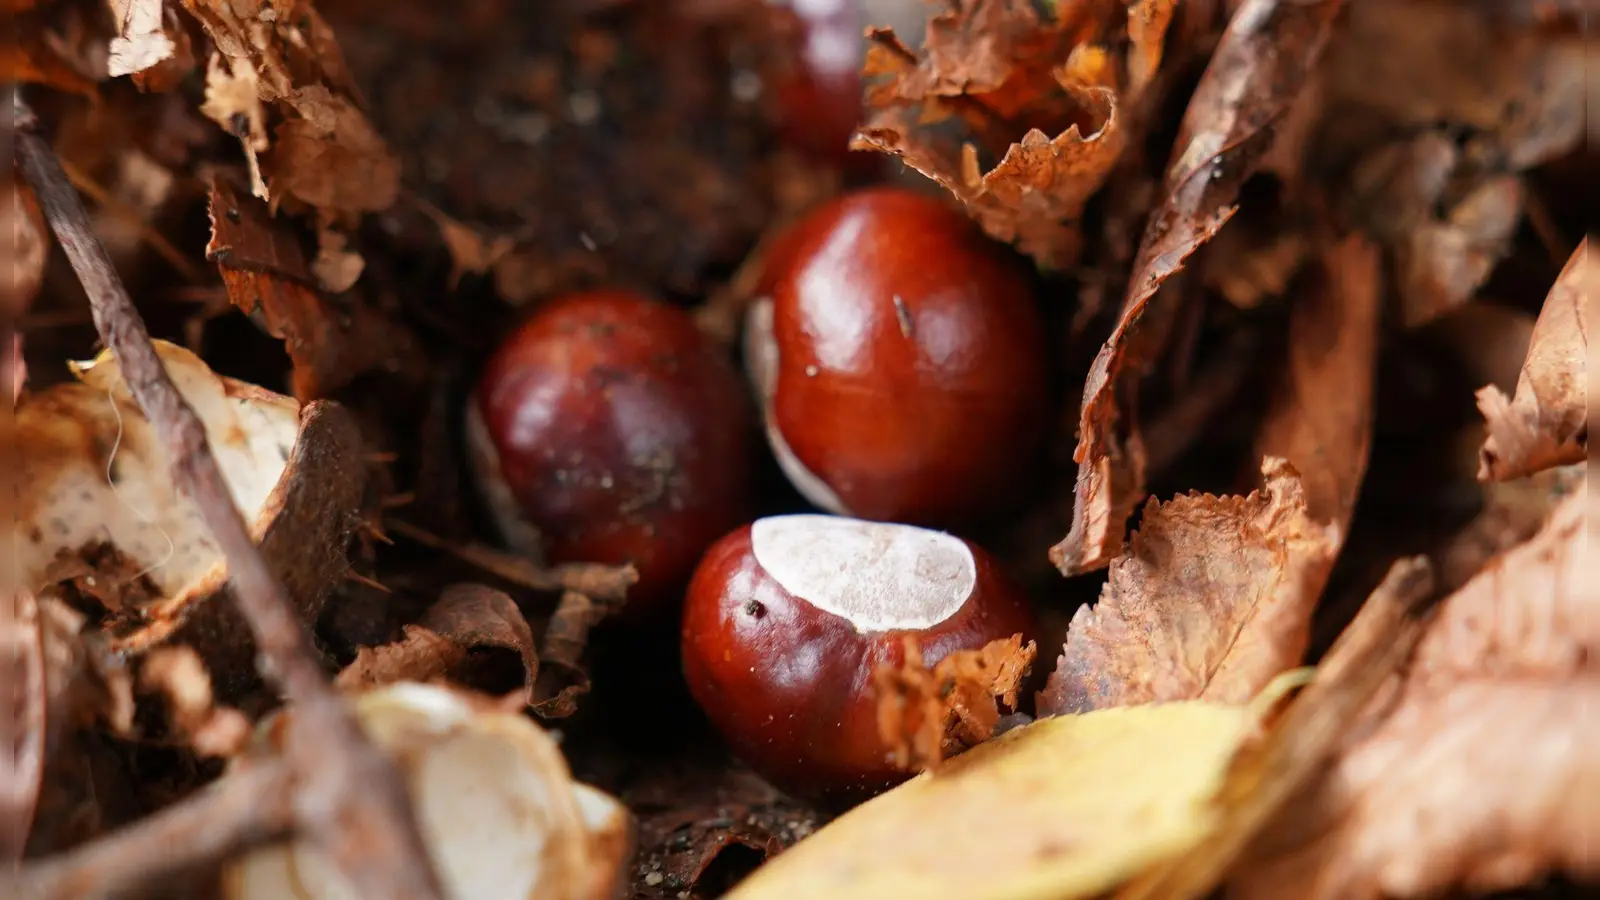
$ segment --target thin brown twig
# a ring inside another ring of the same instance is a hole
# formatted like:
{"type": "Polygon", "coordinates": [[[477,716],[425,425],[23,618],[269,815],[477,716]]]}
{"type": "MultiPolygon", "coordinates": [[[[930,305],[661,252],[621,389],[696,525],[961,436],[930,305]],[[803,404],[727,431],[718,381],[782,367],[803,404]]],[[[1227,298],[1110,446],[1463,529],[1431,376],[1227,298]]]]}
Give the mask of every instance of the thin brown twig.
{"type": "Polygon", "coordinates": [[[399,900],[438,898],[443,895],[414,819],[405,788],[392,761],[367,741],[350,711],[327,681],[309,636],[251,536],[212,453],[198,417],[174,387],[155,350],[144,323],[92,228],[85,210],[48,142],[37,134],[34,116],[19,94],[13,94],[17,165],[34,189],[46,217],[87,293],[98,333],[118,361],[131,394],[164,442],[174,482],[196,505],[227,561],[238,607],[251,628],[267,676],[281,687],[301,724],[284,752],[298,776],[294,805],[298,827],[327,852],[358,895],[399,900]]]}
{"type": "Polygon", "coordinates": [[[428,548],[444,552],[513,584],[539,592],[575,592],[600,601],[615,601],[623,598],[628,588],[638,580],[637,572],[632,565],[617,566],[592,563],[577,563],[543,567],[523,558],[478,544],[453,542],[404,521],[390,519],[383,522],[386,532],[403,537],[428,548]]]}
{"type": "Polygon", "coordinates": [[[119,831],[75,849],[24,867],[9,885],[0,878],[1,894],[15,900],[104,900],[142,896],[175,880],[207,873],[217,861],[287,837],[293,828],[292,796],[295,778],[287,765],[275,760],[240,767],[193,795],[119,831]]]}

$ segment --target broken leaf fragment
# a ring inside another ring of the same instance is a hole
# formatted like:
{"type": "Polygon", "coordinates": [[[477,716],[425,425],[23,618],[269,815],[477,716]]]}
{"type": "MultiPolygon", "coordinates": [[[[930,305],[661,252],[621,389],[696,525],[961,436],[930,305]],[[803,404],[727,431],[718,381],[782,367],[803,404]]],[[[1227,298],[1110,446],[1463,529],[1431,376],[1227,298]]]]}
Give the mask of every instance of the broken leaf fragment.
{"type": "Polygon", "coordinates": [[[1003,709],[1017,710],[1019,691],[1036,655],[1036,643],[1023,643],[1021,634],[992,641],[980,649],[955,650],[931,667],[927,666],[915,636],[906,636],[903,661],[899,665],[885,664],[872,672],[872,688],[876,697],[879,737],[891,749],[897,766],[909,770],[931,770],[947,757],[993,738],[1003,709]]]}
{"type": "MultiPolygon", "coordinates": [[[[115,358],[105,352],[93,361],[72,366],[79,380],[21,398],[15,418],[0,426],[16,451],[22,489],[13,530],[20,582],[33,590],[43,589],[61,577],[93,586],[91,603],[105,608],[100,625],[115,652],[138,655],[170,641],[194,646],[225,695],[255,682],[250,632],[233,608],[227,566],[196,506],[172,483],[168,446],[131,398],[115,358]]],[[[293,399],[214,373],[190,351],[158,340],[155,345],[169,376],[200,420],[224,478],[252,533],[305,621],[313,621],[327,594],[347,570],[345,551],[364,482],[359,433],[343,407],[323,401],[303,407],[293,399]]]]}
{"type": "Polygon", "coordinates": [[[1510,399],[1495,385],[1484,386],[1476,395],[1489,432],[1480,455],[1479,480],[1506,480],[1554,466],[1584,461],[1587,442],[1588,364],[1587,324],[1589,309],[1600,290],[1600,262],[1593,257],[1586,238],[1570,257],[1551,290],[1536,323],[1514,396],[1510,399]]]}
{"type": "Polygon", "coordinates": [[[850,811],[761,868],[729,895],[730,900],[807,897],[841,900],[914,897],[924,900],[1012,900],[1095,897],[1148,865],[1202,840],[1214,816],[1209,802],[1229,761],[1254,720],[1245,708],[1197,701],[1125,708],[1045,719],[1013,730],[850,811]]]}
{"type": "MultiPolygon", "coordinates": [[[[451,900],[497,897],[533,900],[602,900],[615,895],[630,844],[631,818],[619,801],[596,789],[575,781],[553,737],[524,716],[489,705],[482,698],[435,686],[402,682],[357,696],[353,701],[361,726],[376,744],[396,759],[410,794],[425,842],[451,900]]],[[[315,843],[297,842],[258,849],[230,867],[223,878],[228,900],[343,900],[356,896],[315,843]]],[[[295,727],[290,711],[284,727],[295,727]]]]}
{"type": "Polygon", "coordinates": [[[1283,459],[1267,458],[1263,463],[1264,488],[1245,496],[1183,495],[1165,503],[1151,502],[1126,554],[1115,561],[1099,602],[1075,613],[1057,667],[1039,698],[1040,714],[1072,713],[1134,704],[1193,699],[1244,704],[1281,673],[1298,665],[1307,645],[1311,616],[1340,544],[1341,528],[1312,520],[1300,475],[1283,459]]]}
{"type": "Polygon", "coordinates": [[[1333,762],[1283,811],[1233,878],[1229,896],[1253,900],[1365,900],[1450,895],[1456,891],[1487,892],[1524,885],[1558,872],[1583,882],[1600,877],[1600,809],[1592,800],[1600,786],[1600,722],[1592,713],[1599,703],[1600,585],[1587,544],[1585,517],[1588,500],[1581,491],[1565,499],[1536,537],[1495,560],[1439,606],[1402,678],[1343,733],[1333,762]]]}

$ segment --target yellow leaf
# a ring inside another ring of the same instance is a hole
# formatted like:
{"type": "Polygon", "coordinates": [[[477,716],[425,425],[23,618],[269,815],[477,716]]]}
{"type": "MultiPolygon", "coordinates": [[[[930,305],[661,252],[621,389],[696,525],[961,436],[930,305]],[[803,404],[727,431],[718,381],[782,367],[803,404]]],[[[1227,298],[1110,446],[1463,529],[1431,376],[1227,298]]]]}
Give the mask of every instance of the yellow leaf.
{"type": "Polygon", "coordinates": [[[1228,762],[1258,716],[1248,708],[1189,701],[1110,709],[1045,719],[1015,730],[854,809],[761,868],[729,895],[730,900],[805,897],[870,900],[959,898],[963,900],[1066,899],[1098,895],[1155,862],[1190,847],[1207,835],[1217,815],[1211,802],[1228,762]]]}

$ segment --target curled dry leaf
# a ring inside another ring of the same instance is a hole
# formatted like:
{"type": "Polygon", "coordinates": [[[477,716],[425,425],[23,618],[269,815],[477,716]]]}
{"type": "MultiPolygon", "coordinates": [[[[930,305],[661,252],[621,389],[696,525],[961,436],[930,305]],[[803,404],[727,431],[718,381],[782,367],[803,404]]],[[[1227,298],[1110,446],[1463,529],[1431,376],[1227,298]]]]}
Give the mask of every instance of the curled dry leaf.
{"type": "Polygon", "coordinates": [[[524,674],[523,697],[531,704],[539,667],[532,631],[513,599],[504,593],[475,583],[449,586],[418,623],[406,626],[404,638],[391,644],[361,649],[354,660],[338,675],[337,684],[345,690],[368,690],[399,681],[426,681],[450,672],[467,659],[472,651],[482,648],[498,648],[513,651],[520,659],[524,674]]]}
{"type": "Polygon", "coordinates": [[[354,297],[334,299],[321,294],[293,227],[273,217],[264,202],[242,195],[218,177],[210,185],[209,210],[212,230],[205,256],[218,265],[230,302],[243,312],[256,318],[273,336],[281,338],[294,365],[292,383],[295,396],[303,401],[324,397],[369,371],[419,372],[419,348],[413,335],[397,322],[354,297]]]}
{"type": "Polygon", "coordinates": [[[1491,384],[1477,392],[1478,405],[1486,421],[1488,435],[1480,455],[1479,479],[1497,481],[1529,474],[1553,466],[1584,461],[1587,446],[1588,380],[1587,320],[1590,306],[1600,292],[1600,263],[1590,254],[1586,238],[1571,256],[1551,290],[1536,323],[1513,399],[1491,384]]]}
{"type": "Polygon", "coordinates": [[[1588,500],[1580,493],[1566,499],[1536,538],[1502,556],[1442,604],[1424,635],[1409,669],[1392,692],[1370,706],[1362,721],[1345,732],[1334,764],[1285,810],[1234,878],[1230,896],[1259,900],[1282,897],[1353,900],[1434,896],[1460,889],[1482,892],[1528,884],[1546,873],[1564,872],[1581,881],[1600,877],[1600,811],[1591,800],[1600,781],[1600,727],[1591,712],[1600,701],[1600,673],[1595,663],[1600,647],[1600,586],[1587,550],[1584,517],[1588,500]]]}
{"type": "Polygon", "coordinates": [[[210,676],[199,656],[190,646],[159,647],[146,656],[140,668],[141,686],[146,690],[165,696],[173,729],[185,737],[196,752],[202,757],[229,757],[238,752],[250,736],[250,721],[238,710],[216,704],[210,676]]]}
{"type": "MultiPolygon", "coordinates": [[[[171,641],[194,646],[227,696],[256,683],[250,634],[233,609],[226,565],[196,507],[171,484],[169,449],[132,400],[115,359],[109,353],[73,368],[80,381],[22,398],[9,437],[17,448],[21,486],[14,536],[20,582],[41,589],[64,560],[111,548],[110,557],[136,565],[137,580],[117,579],[114,595],[137,597],[146,591],[157,600],[124,605],[102,623],[114,652],[138,655],[171,641]]],[[[204,425],[211,450],[268,561],[306,622],[314,621],[325,597],[347,568],[345,552],[364,482],[359,433],[344,408],[323,401],[306,406],[256,386],[218,376],[189,351],[164,342],[155,344],[171,379],[204,425]]]]}
{"type": "Polygon", "coordinates": [[[1118,324],[1091,364],[1080,409],[1079,440],[1074,456],[1078,466],[1072,526],[1067,536],[1050,550],[1051,560],[1068,576],[1105,567],[1121,547],[1128,517],[1143,496],[1146,458],[1137,423],[1137,380],[1161,352],[1162,325],[1176,315],[1177,293],[1159,290],[1233,216],[1240,186],[1254,173],[1273,144],[1278,129],[1318,60],[1343,2],[1326,0],[1311,3],[1247,0],[1237,9],[1188,105],[1166,174],[1162,197],[1146,224],[1118,324]]]}
{"type": "Polygon", "coordinates": [[[1152,500],[1126,554],[1112,563],[1109,580],[1098,603],[1075,613],[1058,666],[1039,698],[1039,714],[1073,713],[1118,706],[1191,699],[1243,704],[1282,672],[1297,665],[1307,645],[1311,615],[1341,542],[1342,528],[1313,521],[1299,474],[1282,458],[1263,461],[1264,488],[1246,496],[1182,495],[1164,504],[1152,500]]]}
{"type": "Polygon", "coordinates": [[[924,900],[987,900],[991,898],[1085,898],[1098,896],[1155,861],[1177,853],[1205,837],[1214,816],[1210,801],[1230,758],[1252,725],[1248,712],[1240,707],[1195,701],[1109,710],[1045,719],[1012,730],[848,812],[765,865],[727,895],[732,900],[809,897],[843,900],[914,897],[924,900]]]}
{"type": "MultiPolygon", "coordinates": [[[[363,730],[400,765],[432,859],[450,898],[506,897],[545,900],[603,900],[616,894],[630,846],[631,818],[617,799],[574,780],[556,742],[532,720],[443,687],[402,682],[357,696],[353,701],[363,730]]],[[[223,882],[228,900],[330,900],[353,896],[336,869],[315,843],[300,841],[255,851],[228,869],[223,882]]],[[[295,728],[291,713],[284,726],[295,728]]]]}
{"type": "Polygon", "coordinates": [[[871,674],[876,700],[880,738],[892,749],[896,765],[904,769],[926,770],[936,768],[944,759],[993,738],[1001,718],[1001,706],[1016,710],[1019,691],[1036,654],[1036,643],[1023,644],[1021,634],[991,642],[979,650],[959,650],[941,659],[932,669],[926,666],[915,636],[906,636],[904,658],[901,666],[882,665],[871,674]]]}
{"type": "Polygon", "coordinates": [[[1294,300],[1289,331],[1286,369],[1256,442],[1258,455],[1285,458],[1301,476],[1308,516],[1314,521],[1336,526],[1340,535],[1347,529],[1366,470],[1372,434],[1372,396],[1381,308],[1380,259],[1375,246],[1359,236],[1351,236],[1323,251],[1318,274],[1320,281],[1294,300]]]}
{"type": "Polygon", "coordinates": [[[865,75],[888,79],[867,89],[867,118],[851,145],[893,155],[946,188],[993,238],[1012,243],[1046,268],[1065,268],[1077,262],[1083,242],[1077,224],[1088,199],[1102,186],[1129,140],[1130,122],[1160,63],[1174,0],[1138,0],[1119,18],[1119,4],[1096,2],[1058,6],[1042,17],[1034,4],[1015,0],[951,0],[928,24],[923,53],[919,58],[887,29],[873,29],[865,75]],[[957,143],[937,127],[955,115],[979,143],[957,143]],[[985,154],[1001,160],[986,172],[979,158],[985,154]]]}

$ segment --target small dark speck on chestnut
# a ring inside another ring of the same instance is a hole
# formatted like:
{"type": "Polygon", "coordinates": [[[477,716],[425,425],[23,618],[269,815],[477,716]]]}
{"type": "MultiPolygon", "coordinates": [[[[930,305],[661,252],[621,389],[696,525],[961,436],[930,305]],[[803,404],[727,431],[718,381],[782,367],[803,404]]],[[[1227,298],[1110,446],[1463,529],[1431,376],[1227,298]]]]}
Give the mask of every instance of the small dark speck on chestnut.
{"type": "Polygon", "coordinates": [[[766,260],[746,323],[746,361],[764,413],[768,441],[791,482],[811,503],[834,513],[935,527],[960,528],[1000,514],[1022,498],[1037,460],[1049,415],[1046,340],[1028,272],[1010,252],[989,240],[964,215],[937,199],[897,188],[873,188],[841,196],[809,213],[776,241],[766,260]]]}
{"type": "Polygon", "coordinates": [[[641,579],[630,591],[626,613],[636,620],[652,618],[679,596],[704,548],[748,515],[755,433],[752,407],[737,369],[682,309],[629,291],[606,289],[570,295],[545,304],[508,335],[489,359],[470,398],[466,416],[468,453],[475,480],[504,539],[514,548],[556,564],[568,562],[634,563],[641,579]]]}
{"type": "Polygon", "coordinates": [[[903,664],[905,636],[915,635],[929,666],[955,651],[974,649],[1017,634],[1033,640],[1039,632],[1025,596],[985,551],[953,535],[911,526],[834,516],[802,514],[763,518],[732,532],[709,548],[691,582],[684,609],[682,643],[684,671],[691,693],[738,757],[775,785],[800,797],[830,803],[860,800],[909,776],[893,764],[892,750],[879,735],[871,675],[879,666],[903,664]]]}

